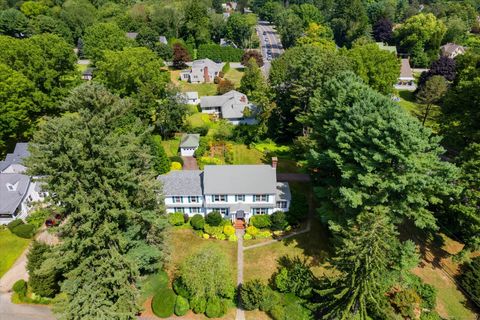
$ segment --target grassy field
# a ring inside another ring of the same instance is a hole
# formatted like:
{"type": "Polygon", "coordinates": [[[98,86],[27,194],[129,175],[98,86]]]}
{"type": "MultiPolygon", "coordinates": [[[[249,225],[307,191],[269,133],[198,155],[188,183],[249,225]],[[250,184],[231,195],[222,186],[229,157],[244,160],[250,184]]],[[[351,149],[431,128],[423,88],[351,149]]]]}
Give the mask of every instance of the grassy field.
{"type": "MultiPolygon", "coordinates": [[[[414,93],[409,91],[399,91],[399,96],[401,100],[398,102],[401,107],[416,117],[421,121],[423,121],[423,116],[424,116],[423,112],[424,110],[423,106],[415,102],[414,93]]],[[[429,127],[436,132],[438,131],[438,124],[436,120],[439,116],[441,112],[439,106],[432,106],[425,124],[428,128],[429,127]]]]}
{"type": "Polygon", "coordinates": [[[30,239],[25,239],[18,237],[5,228],[6,229],[0,229],[0,250],[1,254],[0,265],[0,278],[7,272],[21,254],[28,246],[30,242],[30,239]]]}
{"type": "Polygon", "coordinates": [[[170,279],[172,279],[178,267],[185,259],[201,249],[210,246],[214,246],[221,249],[221,251],[225,253],[229,259],[231,264],[231,275],[232,279],[236,284],[237,270],[236,264],[237,258],[237,243],[234,242],[210,239],[206,240],[195,235],[191,229],[173,229],[167,238],[170,249],[172,253],[171,255],[171,259],[166,265],[166,270],[169,275],[170,279]]]}
{"type": "Polygon", "coordinates": [[[178,153],[180,141],[181,137],[179,136],[173,139],[169,140],[162,140],[162,145],[168,157],[176,156],[178,153]]]}
{"type": "Polygon", "coordinates": [[[240,86],[240,82],[242,77],[244,73],[244,69],[240,69],[230,68],[230,70],[225,74],[224,78],[225,78],[233,82],[234,83],[236,88],[237,88],[240,86]]]}
{"type": "Polygon", "coordinates": [[[234,144],[232,149],[233,159],[233,164],[261,164],[263,159],[263,154],[257,150],[252,148],[248,148],[246,145],[242,144],[234,144]]]}
{"type": "Polygon", "coordinates": [[[195,112],[197,113],[194,113],[189,116],[188,117],[186,121],[194,128],[206,126],[210,127],[212,124],[212,122],[209,115],[205,113],[195,112]]]}

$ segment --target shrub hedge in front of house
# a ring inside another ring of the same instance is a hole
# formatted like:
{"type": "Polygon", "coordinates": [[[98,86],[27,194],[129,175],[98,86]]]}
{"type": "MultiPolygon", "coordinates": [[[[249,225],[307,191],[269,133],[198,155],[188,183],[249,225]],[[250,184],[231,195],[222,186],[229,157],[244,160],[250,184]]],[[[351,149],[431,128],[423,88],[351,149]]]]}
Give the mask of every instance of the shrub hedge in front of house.
{"type": "Polygon", "coordinates": [[[21,224],[19,225],[18,225],[11,230],[11,232],[19,237],[27,239],[32,238],[35,233],[36,229],[34,225],[30,224],[21,224]]]}
{"type": "Polygon", "coordinates": [[[174,226],[180,226],[184,224],[185,222],[184,214],[180,212],[176,212],[168,215],[168,219],[167,217],[169,223],[174,226]]]}

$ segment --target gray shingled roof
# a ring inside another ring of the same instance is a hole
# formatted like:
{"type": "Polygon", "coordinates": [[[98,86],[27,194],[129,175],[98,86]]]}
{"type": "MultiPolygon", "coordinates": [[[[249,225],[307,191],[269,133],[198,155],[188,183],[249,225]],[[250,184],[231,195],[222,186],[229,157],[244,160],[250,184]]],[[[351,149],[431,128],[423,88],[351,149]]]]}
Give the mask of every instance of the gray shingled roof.
{"type": "Polygon", "coordinates": [[[268,165],[207,165],[204,169],[204,186],[205,194],[276,194],[276,170],[268,165]]]}
{"type": "Polygon", "coordinates": [[[6,155],[6,157],[4,161],[0,161],[0,172],[4,170],[10,166],[12,164],[23,164],[23,160],[29,156],[30,154],[28,150],[28,143],[17,143],[13,152],[6,155]]]}
{"type": "Polygon", "coordinates": [[[413,72],[410,66],[409,59],[401,59],[401,65],[400,76],[400,80],[414,80],[413,73],[413,72]]]}
{"type": "Polygon", "coordinates": [[[202,109],[210,107],[221,107],[222,117],[228,119],[243,118],[243,112],[246,107],[250,107],[246,95],[235,90],[232,90],[220,96],[202,96],[201,99],[200,105],[202,109]]]}
{"type": "Polygon", "coordinates": [[[19,206],[27,191],[30,183],[30,177],[22,174],[12,173],[0,173],[0,214],[13,214],[19,206]],[[7,186],[7,184],[11,184],[15,187],[15,191],[10,191],[7,186]]]}
{"type": "Polygon", "coordinates": [[[174,170],[164,175],[159,176],[157,179],[163,183],[163,194],[166,196],[202,195],[203,195],[202,189],[203,185],[202,180],[203,172],[199,170],[188,170],[182,171],[178,170],[174,170]]]}
{"type": "Polygon", "coordinates": [[[277,182],[276,187],[277,185],[276,191],[277,189],[276,196],[277,201],[282,201],[280,200],[289,201],[291,200],[291,194],[289,186],[290,185],[286,182],[277,182]]]}
{"type": "Polygon", "coordinates": [[[195,148],[199,146],[200,136],[200,134],[184,134],[182,137],[180,144],[180,148],[195,148]]]}

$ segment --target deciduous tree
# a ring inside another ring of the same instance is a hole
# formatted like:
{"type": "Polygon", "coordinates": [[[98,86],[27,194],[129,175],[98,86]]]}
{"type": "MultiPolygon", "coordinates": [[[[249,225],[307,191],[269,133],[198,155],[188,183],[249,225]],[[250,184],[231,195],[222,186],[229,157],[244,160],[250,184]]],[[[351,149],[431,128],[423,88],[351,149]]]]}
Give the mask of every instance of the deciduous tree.
{"type": "Polygon", "coordinates": [[[93,60],[94,63],[103,58],[104,52],[106,50],[118,51],[130,46],[132,43],[126,36],[124,31],[119,28],[116,24],[111,22],[109,23],[99,23],[86,28],[83,38],[84,44],[84,52],[85,56],[93,60]]]}
{"type": "Polygon", "coordinates": [[[443,97],[448,90],[448,86],[444,77],[439,75],[435,75],[428,79],[425,83],[420,89],[416,96],[417,101],[424,106],[422,113],[423,113],[421,120],[423,126],[425,123],[428,118],[432,105],[438,103],[443,97]]]}

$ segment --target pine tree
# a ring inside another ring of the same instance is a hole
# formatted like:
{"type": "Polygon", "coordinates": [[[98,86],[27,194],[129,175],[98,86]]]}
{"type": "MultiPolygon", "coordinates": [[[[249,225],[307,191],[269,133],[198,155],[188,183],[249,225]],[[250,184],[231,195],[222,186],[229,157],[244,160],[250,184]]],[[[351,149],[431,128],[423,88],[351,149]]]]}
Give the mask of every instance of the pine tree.
{"type": "Polygon", "coordinates": [[[44,297],[54,297],[58,293],[60,288],[58,283],[60,279],[58,272],[49,270],[46,272],[41,269],[42,264],[51,252],[51,248],[48,245],[34,241],[27,255],[27,263],[26,267],[29,274],[28,284],[34,293],[44,297]]]}
{"type": "Polygon", "coordinates": [[[392,263],[396,246],[398,242],[393,225],[387,217],[387,209],[383,207],[377,207],[359,214],[354,223],[349,223],[347,228],[336,226],[336,232],[340,237],[340,241],[337,247],[336,255],[331,262],[333,268],[341,273],[339,277],[332,281],[327,280],[324,288],[318,292],[321,296],[320,310],[322,314],[322,319],[349,319],[353,317],[359,320],[369,319],[369,313],[381,313],[384,300],[384,294],[388,288],[387,283],[383,280],[388,279],[389,267],[392,263]]]}
{"type": "Polygon", "coordinates": [[[153,135],[151,138],[151,147],[154,165],[155,171],[159,174],[164,174],[170,171],[170,167],[171,163],[161,143],[161,137],[158,135],[153,135]]]}

